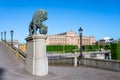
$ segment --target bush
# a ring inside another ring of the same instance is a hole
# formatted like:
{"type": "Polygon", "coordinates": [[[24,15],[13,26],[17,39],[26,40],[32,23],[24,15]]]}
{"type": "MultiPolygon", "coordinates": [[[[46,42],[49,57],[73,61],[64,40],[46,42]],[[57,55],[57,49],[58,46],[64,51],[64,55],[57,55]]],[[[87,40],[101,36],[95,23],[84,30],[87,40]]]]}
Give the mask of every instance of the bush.
{"type": "Polygon", "coordinates": [[[98,50],[98,45],[84,45],[83,47],[82,45],[83,51],[94,51],[98,50]]]}
{"type": "Polygon", "coordinates": [[[100,46],[96,45],[86,45],[82,46],[83,51],[93,51],[100,50],[102,48],[106,50],[110,50],[110,45],[98,45],[100,46]]]}
{"type": "Polygon", "coordinates": [[[78,48],[78,46],[76,45],[47,45],[46,48],[48,49],[45,49],[49,52],[74,52],[76,48],[77,50],[78,48]]]}
{"type": "Polygon", "coordinates": [[[111,44],[111,58],[115,60],[120,60],[120,43],[115,43],[111,44]]]}

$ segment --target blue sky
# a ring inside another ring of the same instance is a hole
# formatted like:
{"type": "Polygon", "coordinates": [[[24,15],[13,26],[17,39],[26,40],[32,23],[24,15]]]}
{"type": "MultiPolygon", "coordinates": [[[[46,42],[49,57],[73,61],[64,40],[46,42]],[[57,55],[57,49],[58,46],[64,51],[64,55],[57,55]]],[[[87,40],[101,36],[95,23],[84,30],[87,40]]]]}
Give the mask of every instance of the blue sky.
{"type": "Polygon", "coordinates": [[[81,25],[84,31],[83,32],[84,37],[85,36],[90,36],[92,35],[98,40],[106,36],[108,36],[111,38],[117,39],[120,38],[120,0],[0,0],[0,32],[2,32],[6,31],[7,33],[7,39],[10,39],[10,30],[14,30],[14,38],[19,40],[20,43],[26,42],[25,39],[28,35],[29,34],[28,29],[29,24],[35,11],[39,9],[43,9],[47,11],[48,15],[48,20],[44,22],[48,27],[48,34],[55,34],[72,30],[78,33],[78,30],[81,25]]]}

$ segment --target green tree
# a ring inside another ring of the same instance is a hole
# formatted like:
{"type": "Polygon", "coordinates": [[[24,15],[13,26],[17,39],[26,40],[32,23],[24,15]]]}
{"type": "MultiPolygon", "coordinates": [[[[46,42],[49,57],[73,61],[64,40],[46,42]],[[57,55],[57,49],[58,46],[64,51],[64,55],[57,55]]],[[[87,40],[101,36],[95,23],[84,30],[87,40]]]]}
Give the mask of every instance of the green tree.
{"type": "Polygon", "coordinates": [[[120,43],[115,43],[111,44],[111,58],[115,60],[120,60],[120,43]]]}

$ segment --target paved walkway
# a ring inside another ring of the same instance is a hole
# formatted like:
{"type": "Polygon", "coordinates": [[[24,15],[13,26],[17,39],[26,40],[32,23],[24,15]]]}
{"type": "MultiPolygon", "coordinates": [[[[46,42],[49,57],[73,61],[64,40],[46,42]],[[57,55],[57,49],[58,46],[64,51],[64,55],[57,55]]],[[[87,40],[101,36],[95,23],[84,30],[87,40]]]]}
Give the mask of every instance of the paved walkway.
{"type": "Polygon", "coordinates": [[[95,68],[83,67],[70,67],[54,66],[49,66],[49,73],[48,75],[43,77],[33,76],[27,72],[25,70],[25,65],[18,60],[15,56],[16,55],[13,55],[11,51],[5,48],[5,46],[3,46],[0,42],[0,80],[120,80],[120,72],[117,72],[105,70],[95,68]]]}

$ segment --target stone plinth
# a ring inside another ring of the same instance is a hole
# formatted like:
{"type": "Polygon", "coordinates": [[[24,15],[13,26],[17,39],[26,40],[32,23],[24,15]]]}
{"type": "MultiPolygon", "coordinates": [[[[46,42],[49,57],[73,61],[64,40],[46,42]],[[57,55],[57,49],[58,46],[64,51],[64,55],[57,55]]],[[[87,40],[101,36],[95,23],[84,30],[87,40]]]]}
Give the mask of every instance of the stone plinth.
{"type": "Polygon", "coordinates": [[[26,38],[27,44],[27,50],[26,65],[26,70],[32,74],[32,75],[43,76],[48,74],[48,59],[46,55],[46,36],[44,35],[39,34],[41,35],[35,35],[29,36],[26,38]]]}

